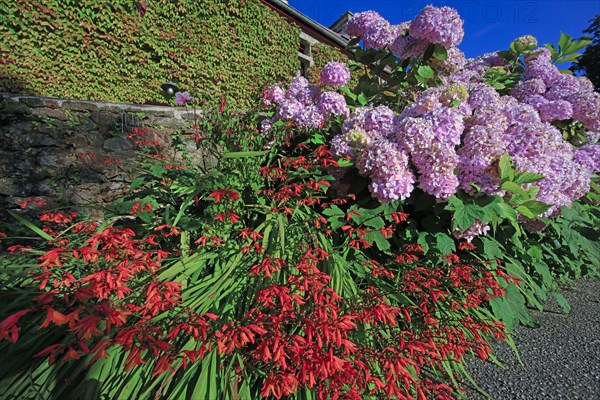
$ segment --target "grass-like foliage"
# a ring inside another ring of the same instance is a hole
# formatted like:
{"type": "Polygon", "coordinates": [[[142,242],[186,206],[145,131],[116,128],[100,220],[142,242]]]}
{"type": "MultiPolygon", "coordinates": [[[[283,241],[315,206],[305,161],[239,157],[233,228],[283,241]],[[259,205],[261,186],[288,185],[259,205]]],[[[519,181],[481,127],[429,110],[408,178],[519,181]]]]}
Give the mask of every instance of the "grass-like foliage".
{"type": "MultiPolygon", "coordinates": [[[[210,399],[294,398],[298,399],[463,398],[465,385],[477,386],[464,367],[469,355],[497,363],[490,349],[496,340],[505,340],[514,348],[510,333],[517,324],[535,325],[529,307],[542,308],[542,302],[552,294],[567,312],[569,307],[558,291],[561,280],[599,274],[598,225],[597,147],[592,130],[594,108],[589,101],[599,97],[585,89],[586,82],[562,77],[551,62],[551,52],[536,49],[531,37],[516,39],[509,50],[461,64],[454,43],[463,36],[457,24],[449,33],[429,30],[446,27],[422,21],[448,17],[456,25],[455,10],[427,7],[407,28],[392,30],[380,18],[371,30],[375,14],[360,14],[348,30],[362,37],[366,48],[358,47],[358,39],[349,44],[362,75],[355,87],[349,88],[350,72],[342,62],[327,63],[320,75],[320,87],[296,78],[286,90],[275,86],[265,89],[263,105],[274,106],[267,119],[254,112],[242,114],[229,111],[223,101],[218,111],[199,114],[192,135],[176,136],[173,147],[165,148],[145,129],[135,129],[129,139],[148,156],[137,164],[131,193],[103,209],[103,218],[97,222],[69,210],[46,210],[41,199],[26,200],[22,205],[37,221],[12,211],[16,224],[4,226],[0,289],[0,352],[0,396],[5,398],[210,399]],[[398,34],[393,43],[381,43],[387,31],[398,34]],[[575,83],[581,90],[564,96],[575,83]]],[[[197,101],[191,93],[177,93],[176,102],[183,106],[197,101]]]]}

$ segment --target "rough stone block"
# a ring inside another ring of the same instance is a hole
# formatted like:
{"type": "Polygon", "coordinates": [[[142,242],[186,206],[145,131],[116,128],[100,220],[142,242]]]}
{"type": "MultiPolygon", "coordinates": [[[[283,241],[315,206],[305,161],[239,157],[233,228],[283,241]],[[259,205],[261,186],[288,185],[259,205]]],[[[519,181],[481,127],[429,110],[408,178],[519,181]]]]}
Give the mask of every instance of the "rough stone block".
{"type": "Polygon", "coordinates": [[[7,117],[20,115],[31,114],[31,108],[25,104],[16,101],[6,100],[0,104],[0,114],[1,112],[0,119],[8,119],[7,117]]]}
{"type": "Polygon", "coordinates": [[[74,111],[97,111],[99,107],[95,104],[90,102],[78,101],[67,101],[63,103],[62,108],[74,111]]]}
{"type": "Polygon", "coordinates": [[[104,141],[103,146],[105,150],[117,152],[128,151],[133,149],[133,145],[126,139],[121,137],[116,137],[114,138],[110,138],[104,141]]]}
{"type": "Polygon", "coordinates": [[[41,117],[45,117],[62,121],[66,121],[69,119],[67,114],[63,110],[59,109],[54,109],[43,107],[45,108],[33,108],[32,115],[41,117]]]}
{"type": "Polygon", "coordinates": [[[91,113],[91,119],[100,125],[111,126],[111,125],[115,126],[120,120],[120,115],[110,112],[100,111],[91,113]]]}
{"type": "Polygon", "coordinates": [[[184,120],[176,118],[170,117],[172,118],[160,118],[155,121],[154,120],[154,125],[159,126],[162,128],[179,129],[181,129],[186,128],[187,124],[184,120]]]}
{"type": "Polygon", "coordinates": [[[20,98],[20,101],[30,107],[36,108],[43,107],[47,107],[44,100],[40,98],[34,97],[23,97],[25,98],[20,98]]]}

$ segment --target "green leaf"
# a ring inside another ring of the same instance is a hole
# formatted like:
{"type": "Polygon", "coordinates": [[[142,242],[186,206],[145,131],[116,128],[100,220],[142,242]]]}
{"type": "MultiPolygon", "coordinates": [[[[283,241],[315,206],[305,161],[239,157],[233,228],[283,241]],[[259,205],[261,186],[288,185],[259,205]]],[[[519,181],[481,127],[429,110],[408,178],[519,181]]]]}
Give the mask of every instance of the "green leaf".
{"type": "Polygon", "coordinates": [[[363,223],[365,224],[363,225],[376,229],[381,229],[385,227],[385,223],[383,219],[381,217],[377,217],[375,218],[371,218],[363,223]]]}
{"type": "Polygon", "coordinates": [[[249,151],[235,152],[231,152],[223,153],[222,156],[223,158],[228,159],[242,158],[249,157],[254,157],[266,155],[269,153],[269,150],[266,150],[262,151],[249,151]]]}
{"type": "Polygon", "coordinates": [[[365,106],[368,104],[368,101],[364,93],[360,93],[357,98],[358,101],[360,105],[365,106]]]}
{"type": "Polygon", "coordinates": [[[530,200],[525,202],[524,202],[519,206],[524,207],[525,207],[537,216],[543,213],[552,207],[552,205],[548,204],[535,200],[530,200]]]}
{"type": "Polygon", "coordinates": [[[527,191],[513,181],[506,181],[501,184],[501,189],[506,190],[512,193],[523,197],[528,198],[528,194],[527,191]]]}
{"type": "Polygon", "coordinates": [[[454,240],[446,234],[442,233],[438,233],[435,235],[436,239],[436,247],[439,252],[443,255],[447,255],[452,253],[456,251],[454,240]]]}
{"type": "Polygon", "coordinates": [[[505,153],[500,157],[499,168],[500,177],[502,181],[507,181],[505,180],[512,181],[514,178],[514,170],[512,166],[512,162],[508,153],[505,153]]]}
{"type": "Polygon", "coordinates": [[[516,210],[524,216],[528,218],[532,218],[532,219],[536,218],[537,215],[531,211],[526,207],[522,206],[518,206],[517,208],[516,206],[516,210]]]}
{"type": "Polygon", "coordinates": [[[51,241],[55,239],[50,235],[39,228],[29,221],[25,219],[11,210],[7,210],[8,213],[13,217],[18,220],[21,224],[25,226],[41,237],[45,239],[51,241]]]}
{"type": "Polygon", "coordinates": [[[560,50],[564,51],[566,48],[571,42],[571,38],[570,36],[566,34],[561,32],[560,38],[558,42],[558,46],[560,50]]]}
{"type": "Polygon", "coordinates": [[[544,176],[538,174],[527,172],[523,172],[525,173],[518,173],[516,177],[514,178],[513,182],[517,184],[523,184],[536,182],[541,180],[544,179],[544,176]]]}
{"type": "Polygon", "coordinates": [[[422,77],[428,79],[432,78],[436,75],[435,74],[432,68],[428,66],[424,65],[426,66],[420,66],[417,70],[417,74],[422,77]]]}
{"type": "Polygon", "coordinates": [[[502,257],[504,253],[503,254],[503,249],[501,245],[494,239],[486,236],[480,238],[483,244],[483,248],[486,258],[490,260],[494,260],[502,257]]]}
{"type": "Polygon", "coordinates": [[[569,304],[567,299],[560,293],[556,292],[552,292],[551,295],[556,299],[558,304],[561,308],[564,313],[566,314],[570,312],[571,308],[569,304]]]}
{"type": "Polygon", "coordinates": [[[390,244],[380,231],[371,231],[366,235],[366,239],[369,243],[373,244],[374,242],[379,249],[380,250],[385,252],[391,248],[390,244]]]}
{"type": "Polygon", "coordinates": [[[537,322],[527,308],[525,298],[519,289],[515,285],[511,284],[506,287],[506,296],[503,298],[501,297],[490,300],[490,305],[495,316],[502,322],[503,322],[509,331],[513,331],[517,324],[520,323],[527,326],[533,326],[537,322]]]}
{"type": "Polygon", "coordinates": [[[354,162],[350,160],[344,159],[346,158],[342,158],[338,160],[337,159],[338,166],[341,167],[350,167],[354,165],[354,162]]]}
{"type": "Polygon", "coordinates": [[[436,59],[442,60],[446,60],[448,56],[447,49],[443,46],[440,44],[435,44],[433,55],[436,59]]]}

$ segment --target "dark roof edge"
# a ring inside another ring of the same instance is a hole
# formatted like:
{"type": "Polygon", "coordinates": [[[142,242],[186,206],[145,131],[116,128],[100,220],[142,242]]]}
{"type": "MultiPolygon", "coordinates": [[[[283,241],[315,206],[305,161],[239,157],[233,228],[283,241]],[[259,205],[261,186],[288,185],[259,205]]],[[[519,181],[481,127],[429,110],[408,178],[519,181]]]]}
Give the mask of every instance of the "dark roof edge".
{"type": "Polygon", "coordinates": [[[269,3],[273,6],[276,7],[289,15],[294,18],[305,24],[312,29],[316,31],[325,37],[341,47],[345,48],[347,44],[347,40],[346,40],[335,33],[328,28],[298,11],[285,2],[278,0],[262,0],[265,2],[269,3]]]}

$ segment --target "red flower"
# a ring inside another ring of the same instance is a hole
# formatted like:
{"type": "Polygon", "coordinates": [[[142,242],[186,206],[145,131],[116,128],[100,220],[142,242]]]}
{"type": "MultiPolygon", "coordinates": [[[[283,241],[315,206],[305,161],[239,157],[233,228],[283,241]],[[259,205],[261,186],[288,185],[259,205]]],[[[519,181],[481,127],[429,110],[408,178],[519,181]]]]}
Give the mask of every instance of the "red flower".
{"type": "Polygon", "coordinates": [[[234,201],[240,198],[239,193],[230,190],[224,189],[219,189],[214,191],[207,197],[214,199],[215,203],[219,203],[224,200],[225,201],[234,201]]]}
{"type": "Polygon", "coordinates": [[[31,311],[31,309],[25,309],[13,314],[0,322],[0,340],[8,339],[14,343],[18,340],[18,333],[20,328],[17,324],[20,318],[27,313],[31,311]]]}

